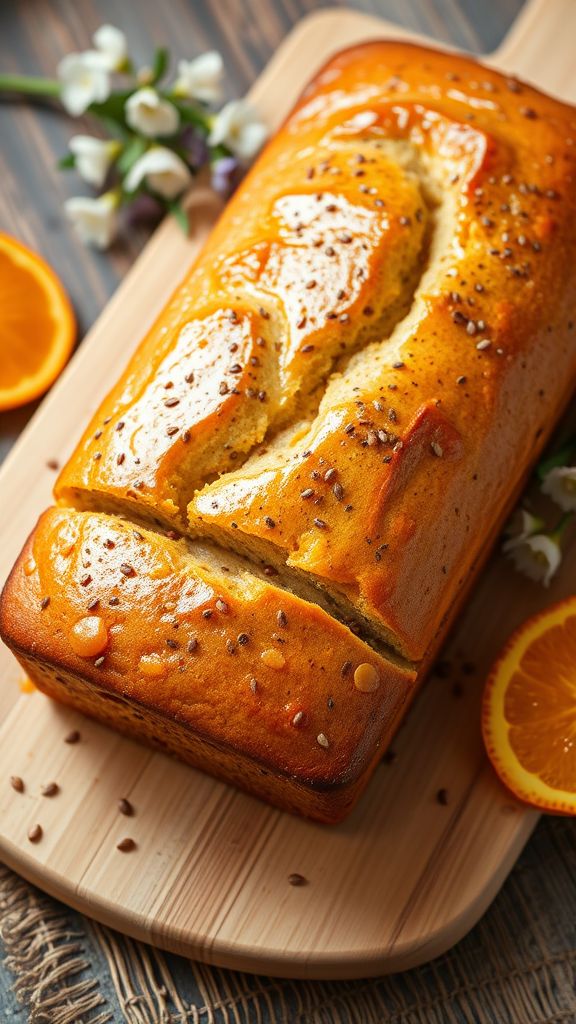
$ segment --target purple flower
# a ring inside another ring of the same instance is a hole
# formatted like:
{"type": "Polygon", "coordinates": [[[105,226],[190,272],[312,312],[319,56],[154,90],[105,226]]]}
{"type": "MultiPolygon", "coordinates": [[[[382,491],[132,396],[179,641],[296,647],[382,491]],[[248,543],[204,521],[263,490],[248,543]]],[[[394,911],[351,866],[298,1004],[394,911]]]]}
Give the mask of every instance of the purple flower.
{"type": "Polygon", "coordinates": [[[164,213],[164,209],[159,201],[155,198],[142,192],[130,204],[127,208],[127,218],[130,223],[136,223],[140,221],[151,223],[159,222],[164,213]]]}
{"type": "Polygon", "coordinates": [[[238,162],[233,156],[226,156],[220,158],[213,163],[211,169],[212,173],[211,180],[211,186],[216,192],[225,198],[229,196],[238,183],[241,173],[238,162]]]}
{"type": "Polygon", "coordinates": [[[180,142],[185,151],[186,156],[186,160],[194,169],[198,169],[207,162],[208,156],[208,148],[205,140],[196,130],[192,125],[187,125],[181,133],[180,142]]]}

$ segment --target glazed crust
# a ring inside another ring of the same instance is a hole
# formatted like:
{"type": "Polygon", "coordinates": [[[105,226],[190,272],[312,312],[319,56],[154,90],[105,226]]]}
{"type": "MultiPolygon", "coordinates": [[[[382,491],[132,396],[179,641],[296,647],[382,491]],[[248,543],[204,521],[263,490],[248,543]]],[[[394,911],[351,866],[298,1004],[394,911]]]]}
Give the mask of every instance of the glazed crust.
{"type": "MultiPolygon", "coordinates": [[[[409,233],[367,194],[357,203],[357,185],[346,164],[336,190],[339,209],[326,212],[316,201],[314,182],[308,180],[309,158],[284,132],[285,147],[272,143],[219,221],[205,249],[138,350],[121,379],[100,407],[55,486],[56,498],[82,506],[112,507],[186,528],[188,503],[198,487],[241,462],[258,443],[316,409],[328,374],[343,356],[390,329],[410,305],[412,280],[423,249],[427,215],[417,180],[383,156],[379,166],[380,185],[390,204],[402,209],[415,225],[409,233]],[[335,247],[346,238],[345,259],[335,259],[335,247]]],[[[318,159],[330,159],[330,146],[317,150],[318,159]]]]}
{"type": "Polygon", "coordinates": [[[47,511],[10,577],[0,604],[0,630],[34,680],[48,693],[282,806],[329,822],[350,810],[396,726],[512,502],[569,397],[576,368],[576,192],[573,178],[576,126],[574,109],[468,59],[393,41],[354,47],[336,56],[319,72],[226,209],[204,250],[93,419],[55,487],[60,509],[47,511]],[[378,687],[357,690],[353,672],[361,663],[376,670],[378,687]],[[171,528],[168,535],[134,525],[143,520],[171,528]],[[90,613],[97,639],[82,634],[90,613]],[[92,651],[99,638],[107,640],[102,655],[92,651]],[[197,539],[178,541],[175,529],[197,539]]]}
{"type": "Polygon", "coordinates": [[[415,672],[386,660],[327,613],[246,570],[233,556],[140,528],[105,514],[51,508],[42,516],[8,580],[0,608],[0,633],[43,691],[155,742],[165,739],[171,749],[195,765],[242,784],[290,810],[298,799],[300,811],[323,820],[338,820],[363,787],[414,688],[415,672]],[[367,674],[370,690],[357,688],[367,674]]]}
{"type": "MultiPolygon", "coordinates": [[[[324,216],[335,201],[332,171],[342,166],[343,155],[361,160],[355,186],[359,204],[381,198],[380,153],[395,154],[420,179],[432,228],[409,315],[392,332],[361,350],[327,385],[317,414],[298,434],[257,453],[240,468],[207,485],[190,504],[190,529],[314,579],[339,600],[343,614],[356,615],[410,660],[420,660],[431,648],[495,525],[499,522],[570,396],[576,367],[574,308],[576,268],[576,191],[573,178],[576,129],[574,110],[469,61],[392,43],[367,45],[341,54],[309,89],[267,157],[272,162],[292,140],[313,154],[313,139],[333,152],[329,167],[310,155],[311,180],[324,216]]],[[[388,218],[412,232],[415,222],[386,197],[388,218]]],[[[337,259],[348,259],[349,246],[336,240],[337,259]]]]}

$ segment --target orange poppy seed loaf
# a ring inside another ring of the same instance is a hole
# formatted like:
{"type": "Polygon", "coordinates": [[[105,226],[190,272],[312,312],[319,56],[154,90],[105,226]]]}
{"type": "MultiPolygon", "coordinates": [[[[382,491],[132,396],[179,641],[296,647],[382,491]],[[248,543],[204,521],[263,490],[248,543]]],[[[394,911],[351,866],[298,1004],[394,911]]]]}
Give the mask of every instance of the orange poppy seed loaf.
{"type": "Polygon", "coordinates": [[[468,59],[397,42],[375,42],[337,54],[317,75],[227,207],[205,248],[93,419],[55,487],[58,508],[45,513],[9,579],[0,608],[1,634],[44,692],[156,744],[281,806],[326,821],[337,821],[352,807],[403,713],[572,390],[576,368],[576,117],[574,109],[468,59]]]}
{"type": "Polygon", "coordinates": [[[329,821],[349,810],[368,766],[381,755],[383,734],[390,735],[414,686],[415,670],[383,658],[320,607],[282,589],[230,553],[166,536],[108,514],[53,508],[44,513],[8,583],[0,611],[2,629],[31,678],[46,693],[271,800],[329,821]],[[34,638],[30,640],[30,608],[35,611],[34,638]]]}

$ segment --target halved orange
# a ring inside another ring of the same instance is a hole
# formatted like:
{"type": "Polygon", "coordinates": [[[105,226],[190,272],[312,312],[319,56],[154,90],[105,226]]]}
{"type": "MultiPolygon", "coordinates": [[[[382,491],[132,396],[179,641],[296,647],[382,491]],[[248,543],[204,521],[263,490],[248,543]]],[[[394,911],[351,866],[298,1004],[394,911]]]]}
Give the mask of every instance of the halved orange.
{"type": "Polygon", "coordinates": [[[576,815],[576,595],[557,604],[528,620],[513,634],[493,668],[486,685],[483,702],[482,725],[486,749],[496,771],[504,783],[517,797],[533,806],[555,813],[576,815]]]}
{"type": "Polygon", "coordinates": [[[59,279],[43,259],[10,236],[0,233],[0,407],[2,411],[22,405],[38,397],[52,384],[69,358],[75,339],[75,320],[70,302],[59,279]]]}

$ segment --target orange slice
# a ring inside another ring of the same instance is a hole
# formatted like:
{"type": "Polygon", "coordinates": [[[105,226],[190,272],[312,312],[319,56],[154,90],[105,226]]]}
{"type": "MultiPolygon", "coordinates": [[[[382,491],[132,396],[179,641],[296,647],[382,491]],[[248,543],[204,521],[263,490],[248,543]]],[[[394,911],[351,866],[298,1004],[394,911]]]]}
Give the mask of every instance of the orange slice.
{"type": "Polygon", "coordinates": [[[576,597],[572,597],[531,618],[513,634],[494,667],[485,687],[482,717],[483,736],[488,754],[500,778],[517,797],[533,806],[555,813],[576,814],[576,597]]]}
{"type": "Polygon", "coordinates": [[[0,233],[0,380],[0,410],[7,410],[24,404],[39,396],[53,383],[65,364],[73,347],[75,335],[75,323],[71,304],[59,280],[47,264],[36,254],[11,237],[0,233]]]}

